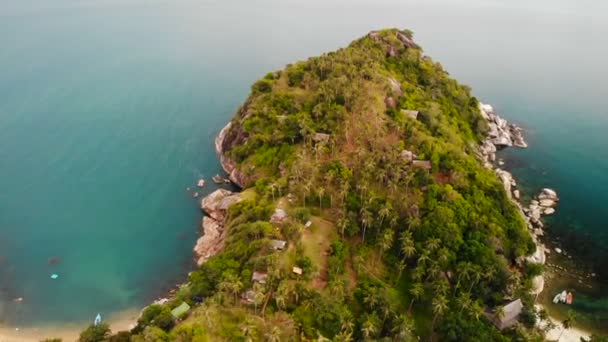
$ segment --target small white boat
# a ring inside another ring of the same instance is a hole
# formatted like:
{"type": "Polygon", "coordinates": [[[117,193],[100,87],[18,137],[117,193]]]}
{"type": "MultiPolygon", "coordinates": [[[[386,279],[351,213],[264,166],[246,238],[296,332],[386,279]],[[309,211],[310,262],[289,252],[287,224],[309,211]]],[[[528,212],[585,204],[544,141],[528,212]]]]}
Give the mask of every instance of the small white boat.
{"type": "Polygon", "coordinates": [[[566,303],[567,301],[567,292],[564,290],[556,295],[553,299],[553,303],[557,304],[558,303],[566,303]]]}
{"type": "Polygon", "coordinates": [[[199,179],[197,185],[197,187],[202,188],[205,186],[205,180],[203,179],[199,179]]]}

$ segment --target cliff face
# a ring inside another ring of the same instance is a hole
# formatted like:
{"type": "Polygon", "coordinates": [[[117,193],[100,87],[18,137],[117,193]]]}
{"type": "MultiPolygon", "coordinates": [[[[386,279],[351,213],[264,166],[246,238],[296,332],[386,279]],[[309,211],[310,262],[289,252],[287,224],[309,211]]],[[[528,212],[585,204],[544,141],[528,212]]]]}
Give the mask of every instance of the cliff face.
{"type": "Polygon", "coordinates": [[[229,122],[220,132],[216,138],[215,143],[215,147],[222,167],[229,176],[230,181],[241,188],[245,188],[251,184],[251,179],[246,176],[237,166],[236,162],[229,156],[229,152],[233,147],[244,143],[247,137],[246,131],[244,132],[239,122],[233,126],[232,122],[229,122]]]}

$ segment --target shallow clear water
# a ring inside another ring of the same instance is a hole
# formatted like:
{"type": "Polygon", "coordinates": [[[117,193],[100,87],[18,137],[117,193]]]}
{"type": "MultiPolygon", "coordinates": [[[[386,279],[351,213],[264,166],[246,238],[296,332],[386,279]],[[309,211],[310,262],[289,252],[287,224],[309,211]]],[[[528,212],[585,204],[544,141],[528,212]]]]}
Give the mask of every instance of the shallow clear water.
{"type": "MultiPolygon", "coordinates": [[[[97,312],[107,313],[144,304],[181,278],[189,271],[200,217],[196,202],[184,191],[200,176],[210,177],[220,169],[212,148],[213,137],[246,97],[250,84],[257,78],[292,61],[338,48],[377,27],[407,27],[415,30],[418,41],[459,80],[472,86],[478,97],[495,105],[506,117],[525,125],[532,148],[508,153],[516,175],[531,192],[543,186],[554,186],[563,197],[552,231],[566,234],[574,230],[589,241],[607,247],[608,212],[601,207],[608,199],[608,112],[605,107],[608,47],[603,43],[608,35],[608,5],[598,1],[448,0],[421,1],[387,0],[262,0],[258,1],[170,0],[58,0],[51,2],[31,0],[0,0],[0,319],[11,324],[91,320],[97,312]],[[61,259],[57,266],[48,265],[53,256],[61,259]],[[60,279],[50,280],[51,273],[59,273],[60,279]],[[19,305],[12,298],[25,297],[19,305]]],[[[591,259],[606,262],[606,253],[595,250],[591,259]]]]}

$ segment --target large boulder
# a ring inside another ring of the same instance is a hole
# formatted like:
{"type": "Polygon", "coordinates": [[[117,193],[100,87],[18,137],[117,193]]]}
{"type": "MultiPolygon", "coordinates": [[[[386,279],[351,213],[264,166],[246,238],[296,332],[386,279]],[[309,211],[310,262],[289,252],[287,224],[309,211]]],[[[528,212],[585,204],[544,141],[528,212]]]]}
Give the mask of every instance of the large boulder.
{"type": "Polygon", "coordinates": [[[402,160],[407,163],[411,163],[417,156],[412,152],[408,150],[402,150],[400,154],[402,160]]]}
{"type": "Polygon", "coordinates": [[[535,252],[531,255],[526,258],[527,261],[532,263],[545,264],[546,259],[544,246],[537,244],[537,246],[535,252]]]}
{"type": "Polygon", "coordinates": [[[511,137],[508,133],[503,131],[499,131],[496,138],[490,139],[492,143],[497,146],[506,147],[512,146],[513,144],[511,137]]]}
{"type": "Polygon", "coordinates": [[[240,193],[234,193],[230,191],[223,189],[218,189],[201,200],[201,209],[214,219],[221,222],[225,219],[226,212],[231,205],[238,202],[242,199],[240,193]]]}
{"type": "Polygon", "coordinates": [[[205,216],[202,221],[203,235],[198,240],[193,250],[198,258],[196,263],[200,266],[212,256],[218,253],[223,247],[223,242],[224,238],[223,233],[223,229],[220,222],[210,217],[205,216]]]}
{"type": "Polygon", "coordinates": [[[545,282],[544,279],[544,277],[542,275],[538,275],[532,279],[532,285],[531,294],[535,295],[539,294],[543,291],[545,282]]]}
{"type": "Polygon", "coordinates": [[[548,208],[553,207],[557,204],[556,203],[553,199],[540,199],[539,204],[542,207],[548,208]]]}
{"type": "Polygon", "coordinates": [[[394,96],[395,95],[397,97],[401,97],[403,94],[400,83],[395,79],[393,78],[388,78],[390,88],[394,96]]]}
{"type": "Polygon", "coordinates": [[[501,181],[509,198],[511,198],[512,194],[512,190],[511,189],[514,182],[512,175],[508,172],[504,170],[498,169],[496,169],[496,173],[499,178],[501,181]]]}

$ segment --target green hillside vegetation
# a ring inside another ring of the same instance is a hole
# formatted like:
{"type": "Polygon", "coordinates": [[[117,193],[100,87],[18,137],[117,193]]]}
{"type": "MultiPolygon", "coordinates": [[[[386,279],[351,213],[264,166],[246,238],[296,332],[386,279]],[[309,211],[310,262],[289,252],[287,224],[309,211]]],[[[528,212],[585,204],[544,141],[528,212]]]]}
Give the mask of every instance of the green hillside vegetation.
{"type": "Polygon", "coordinates": [[[284,70],[273,72],[253,84],[251,94],[233,120],[230,136],[237,137],[228,154],[250,181],[246,186],[253,195],[230,208],[225,228],[228,235],[224,250],[191,274],[188,282],[167,305],[147,307],[135,331],[101,338],[112,341],[301,341],[330,339],[336,341],[374,340],[393,341],[433,340],[440,341],[485,341],[542,340],[541,334],[534,329],[533,300],[528,293],[532,277],[540,272],[538,267],[517,267],[515,260],[535,250],[523,220],[493,172],[483,167],[475,154],[487,128],[469,88],[458,83],[411,40],[411,32],[391,29],[372,33],[342,49],[287,66],[284,70]],[[509,330],[498,331],[483,314],[499,311],[506,302],[520,297],[526,306],[519,323],[509,330]],[[185,301],[194,308],[175,325],[168,311],[185,301]],[[430,170],[404,159],[403,150],[413,152],[420,161],[430,161],[430,170]],[[269,223],[276,207],[284,208],[290,217],[281,223],[269,223]],[[276,251],[271,248],[271,239],[288,240],[286,250],[276,251]],[[265,283],[252,283],[253,271],[268,273],[265,283]],[[294,266],[302,269],[301,276],[292,272],[294,266]],[[407,111],[420,111],[416,119],[407,111]]]}

